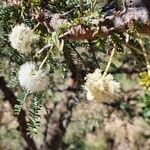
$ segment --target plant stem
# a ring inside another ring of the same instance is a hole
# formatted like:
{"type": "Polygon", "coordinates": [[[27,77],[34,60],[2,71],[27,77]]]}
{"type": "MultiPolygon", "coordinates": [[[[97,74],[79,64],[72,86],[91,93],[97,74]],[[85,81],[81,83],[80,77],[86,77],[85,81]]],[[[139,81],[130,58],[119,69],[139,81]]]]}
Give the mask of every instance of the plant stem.
{"type": "Polygon", "coordinates": [[[39,27],[40,23],[39,23],[31,30],[34,31],[39,27]]]}
{"type": "Polygon", "coordinates": [[[110,67],[114,54],[115,54],[116,46],[114,46],[111,53],[108,63],[105,70],[103,74],[103,77],[106,75],[110,67]]]}
{"type": "Polygon", "coordinates": [[[82,16],[83,14],[83,0],[79,0],[80,4],[80,12],[82,16]]]}
{"type": "Polygon", "coordinates": [[[52,45],[49,51],[46,56],[42,62],[39,67],[39,70],[42,68],[49,56],[49,54],[50,54],[53,47],[52,45]]]}
{"type": "Polygon", "coordinates": [[[42,52],[46,49],[47,49],[53,45],[51,44],[47,44],[49,45],[44,46],[42,49],[37,52],[37,54],[43,53],[42,52]]]}
{"type": "Polygon", "coordinates": [[[28,95],[29,95],[29,91],[28,90],[24,97],[23,101],[25,101],[28,95]]]}
{"type": "Polygon", "coordinates": [[[89,44],[91,52],[92,52],[93,58],[96,63],[98,68],[100,68],[99,64],[96,57],[94,50],[92,46],[92,43],[89,39],[89,44]]]}
{"type": "Polygon", "coordinates": [[[70,43],[70,45],[78,56],[83,63],[87,70],[87,65],[85,61],[79,53],[75,48],[73,44],[70,43]]]}
{"type": "Polygon", "coordinates": [[[143,54],[145,58],[146,64],[148,75],[150,78],[150,63],[148,57],[148,55],[146,51],[145,47],[143,43],[142,38],[139,38],[139,42],[142,48],[143,54]]]}

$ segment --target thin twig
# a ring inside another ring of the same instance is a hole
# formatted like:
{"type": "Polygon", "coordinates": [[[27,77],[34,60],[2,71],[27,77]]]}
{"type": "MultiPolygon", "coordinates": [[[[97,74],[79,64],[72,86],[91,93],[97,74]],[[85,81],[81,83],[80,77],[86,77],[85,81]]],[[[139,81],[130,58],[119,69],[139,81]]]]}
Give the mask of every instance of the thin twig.
{"type": "Polygon", "coordinates": [[[72,44],[70,43],[71,46],[76,53],[83,63],[85,67],[87,66],[85,61],[78,52],[72,44]]]}
{"type": "Polygon", "coordinates": [[[44,46],[42,49],[37,52],[37,54],[39,54],[45,50],[46,49],[47,49],[53,45],[51,44],[44,46]]]}
{"type": "Polygon", "coordinates": [[[124,45],[129,49],[132,49],[136,51],[137,53],[138,51],[138,54],[142,55],[141,54],[143,55],[143,53],[142,53],[140,48],[135,47],[135,46],[128,43],[124,45]]]}
{"type": "Polygon", "coordinates": [[[39,67],[39,69],[41,69],[45,63],[49,56],[53,47],[52,45],[51,48],[42,62],[39,67]]]}
{"type": "Polygon", "coordinates": [[[108,71],[112,62],[113,57],[115,53],[116,47],[114,46],[111,53],[108,63],[105,70],[103,74],[103,78],[107,73],[108,71]]]}
{"type": "Polygon", "coordinates": [[[147,52],[144,45],[141,37],[139,38],[139,42],[142,48],[143,54],[145,58],[147,70],[148,72],[148,76],[150,76],[150,62],[149,61],[147,52]]]}
{"type": "Polygon", "coordinates": [[[80,12],[82,16],[83,14],[83,0],[79,0],[80,4],[80,12]]]}
{"type": "Polygon", "coordinates": [[[92,46],[92,43],[89,39],[89,44],[91,52],[92,52],[93,58],[96,63],[98,68],[100,68],[99,64],[96,57],[94,50],[92,46]]]}

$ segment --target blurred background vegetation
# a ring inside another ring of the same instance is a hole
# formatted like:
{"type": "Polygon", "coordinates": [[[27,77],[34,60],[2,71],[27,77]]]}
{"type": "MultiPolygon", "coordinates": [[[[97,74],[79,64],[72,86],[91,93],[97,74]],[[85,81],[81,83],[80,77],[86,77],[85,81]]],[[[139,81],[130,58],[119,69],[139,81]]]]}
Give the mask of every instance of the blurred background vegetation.
{"type": "MultiPolygon", "coordinates": [[[[64,50],[60,52],[55,48],[44,66],[50,70],[49,76],[50,84],[48,89],[44,94],[44,99],[40,108],[40,127],[38,130],[38,134],[31,137],[27,134],[28,132],[27,120],[30,115],[30,104],[33,99],[33,95],[29,96],[24,104],[21,112],[19,116],[14,115],[14,107],[17,102],[17,98],[22,96],[23,92],[18,83],[17,74],[19,66],[29,60],[33,60],[39,63],[46,57],[47,53],[45,50],[39,57],[36,52],[46,45],[47,41],[51,40],[53,31],[63,33],[65,29],[81,23],[91,27],[96,33],[97,27],[91,25],[91,19],[97,19],[101,17],[101,1],[83,0],[84,1],[74,0],[40,0],[10,0],[6,1],[2,0],[0,2],[0,92],[0,150],[44,149],[48,149],[44,146],[47,141],[47,137],[54,133],[48,132],[49,128],[54,132],[56,125],[60,129],[55,132],[59,135],[50,138],[58,147],[52,145],[49,149],[53,150],[57,149],[64,150],[150,150],[150,94],[148,89],[150,85],[142,87],[140,85],[140,73],[147,70],[144,56],[141,49],[139,50],[139,43],[132,32],[130,36],[131,41],[135,47],[129,47],[123,44],[124,34],[113,34],[106,38],[99,38],[92,40],[66,40],[64,46],[64,50]],[[86,74],[92,72],[97,68],[105,70],[114,42],[117,50],[110,68],[108,72],[113,74],[115,79],[121,83],[121,93],[118,99],[110,104],[106,103],[89,102],[86,99],[85,93],[82,88],[86,74]],[[8,39],[8,35],[11,31],[12,27],[19,23],[23,23],[34,29],[39,22],[35,32],[39,39],[34,48],[36,50],[29,56],[25,56],[11,47],[8,39]],[[50,23],[53,29],[49,34],[46,27],[40,19],[43,14],[45,15],[45,22],[53,18],[53,14],[61,14],[70,24],[61,26],[56,20],[50,23]],[[68,85],[72,84],[70,77],[74,72],[77,86],[75,90],[76,97],[71,95],[74,104],[67,103],[66,95],[70,95],[69,91],[74,93],[74,89],[69,89],[68,85]],[[62,100],[66,105],[61,106],[62,100]]],[[[150,37],[143,37],[143,43],[148,51],[150,47],[150,37]]],[[[56,40],[54,43],[58,40],[56,35],[56,40]]]]}

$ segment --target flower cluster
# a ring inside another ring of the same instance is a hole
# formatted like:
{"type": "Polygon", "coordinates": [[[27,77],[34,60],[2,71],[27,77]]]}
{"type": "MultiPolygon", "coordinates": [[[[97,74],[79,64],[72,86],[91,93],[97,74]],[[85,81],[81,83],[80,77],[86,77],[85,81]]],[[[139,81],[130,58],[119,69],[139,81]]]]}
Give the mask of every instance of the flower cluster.
{"type": "Polygon", "coordinates": [[[94,100],[98,102],[103,102],[110,101],[116,98],[118,94],[120,91],[120,84],[117,82],[113,80],[113,76],[111,74],[104,76],[103,77],[100,69],[96,69],[94,73],[91,73],[86,76],[86,81],[84,87],[84,88],[87,92],[87,98],[88,100],[92,100],[92,101],[94,100]]]}
{"type": "Polygon", "coordinates": [[[32,50],[32,49],[31,45],[33,41],[34,35],[31,29],[23,24],[19,25],[18,25],[13,28],[11,33],[9,35],[9,41],[11,42],[11,46],[15,49],[19,51],[19,52],[23,54],[27,54],[31,52],[32,50]]]}
{"type": "Polygon", "coordinates": [[[48,76],[47,76],[45,71],[40,69],[38,70],[37,71],[35,63],[31,62],[27,62],[21,66],[19,72],[19,81],[21,86],[31,93],[36,92],[42,91],[45,90],[48,85],[49,81],[48,83],[48,76]]]}

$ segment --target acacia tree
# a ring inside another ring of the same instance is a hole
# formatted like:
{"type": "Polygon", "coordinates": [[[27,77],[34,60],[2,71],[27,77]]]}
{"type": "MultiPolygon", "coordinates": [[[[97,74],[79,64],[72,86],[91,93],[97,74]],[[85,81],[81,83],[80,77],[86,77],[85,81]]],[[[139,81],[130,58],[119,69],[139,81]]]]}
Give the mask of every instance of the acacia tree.
{"type": "MultiPolygon", "coordinates": [[[[106,107],[111,107],[115,110],[120,109],[129,113],[128,109],[124,107],[125,99],[130,99],[130,96],[121,87],[120,83],[113,79],[113,75],[120,74],[140,74],[140,84],[145,88],[146,98],[145,103],[147,104],[142,112],[142,116],[149,113],[149,106],[146,102],[150,100],[148,94],[150,83],[150,68],[148,51],[149,47],[149,37],[150,31],[149,22],[139,21],[138,13],[133,11],[134,17],[132,16],[130,11],[123,14],[120,7],[119,3],[110,15],[102,11],[105,4],[100,1],[86,1],[58,0],[54,1],[32,0],[30,1],[23,1],[3,2],[0,9],[1,17],[1,23],[0,27],[1,33],[1,49],[0,53],[1,59],[1,72],[0,89],[4,92],[5,96],[4,100],[8,100],[14,109],[14,114],[18,115],[19,129],[27,144],[27,149],[50,149],[54,150],[62,147],[63,139],[66,133],[68,126],[72,119],[72,113],[76,106],[80,105],[82,101],[94,105],[93,101],[106,107]],[[40,125],[40,113],[43,106],[47,113],[45,116],[46,121],[43,133],[43,142],[38,148],[32,136],[37,133],[40,125]],[[47,99],[51,99],[52,107],[47,108],[47,99]],[[26,104],[27,108],[22,107],[26,104]],[[12,92],[16,92],[16,95],[12,92]]],[[[96,129],[94,124],[92,130],[96,129]]],[[[128,100],[125,104],[129,105],[128,100]]],[[[130,114],[130,117],[136,115],[130,114]]],[[[99,116],[103,115],[100,112],[99,116]]]]}

